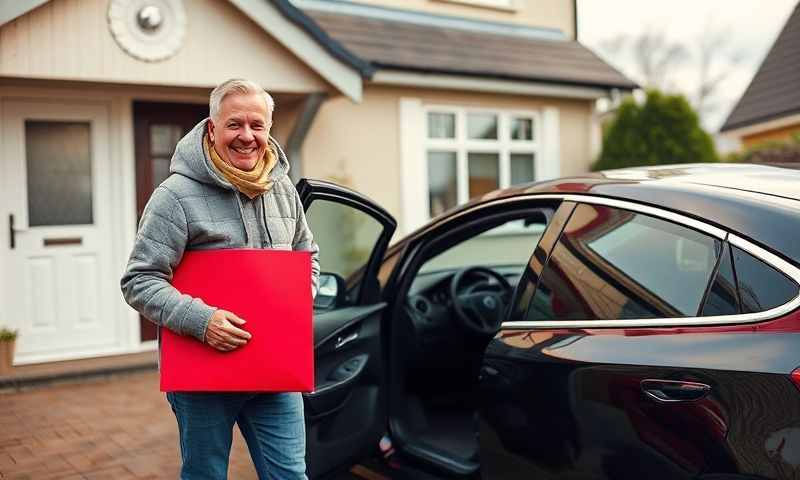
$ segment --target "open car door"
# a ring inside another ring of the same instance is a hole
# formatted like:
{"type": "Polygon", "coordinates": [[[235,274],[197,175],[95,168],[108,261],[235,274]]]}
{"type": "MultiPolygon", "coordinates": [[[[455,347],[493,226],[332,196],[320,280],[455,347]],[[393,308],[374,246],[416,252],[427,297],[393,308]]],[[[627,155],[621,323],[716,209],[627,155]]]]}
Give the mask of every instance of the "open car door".
{"type": "Polygon", "coordinates": [[[338,468],[344,467],[376,447],[387,426],[385,374],[382,346],[381,325],[386,305],[381,301],[380,288],[376,274],[396,225],[395,219],[377,204],[356,192],[329,182],[301,179],[297,186],[310,228],[319,247],[321,268],[320,289],[314,303],[315,391],[304,395],[307,445],[307,469],[310,478],[317,478],[338,468]]]}

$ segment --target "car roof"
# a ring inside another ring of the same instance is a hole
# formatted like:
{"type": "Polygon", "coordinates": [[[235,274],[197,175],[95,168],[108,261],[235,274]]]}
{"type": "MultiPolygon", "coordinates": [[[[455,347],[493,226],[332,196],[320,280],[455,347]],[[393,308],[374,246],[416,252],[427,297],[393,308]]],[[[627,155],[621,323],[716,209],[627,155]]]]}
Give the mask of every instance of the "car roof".
{"type": "Polygon", "coordinates": [[[517,186],[488,193],[440,217],[441,222],[467,208],[495,199],[546,194],[592,195],[632,201],[678,212],[735,233],[763,246],[795,263],[800,265],[800,171],[760,165],[736,164],[685,164],[681,165],[619,169],[517,186]]]}

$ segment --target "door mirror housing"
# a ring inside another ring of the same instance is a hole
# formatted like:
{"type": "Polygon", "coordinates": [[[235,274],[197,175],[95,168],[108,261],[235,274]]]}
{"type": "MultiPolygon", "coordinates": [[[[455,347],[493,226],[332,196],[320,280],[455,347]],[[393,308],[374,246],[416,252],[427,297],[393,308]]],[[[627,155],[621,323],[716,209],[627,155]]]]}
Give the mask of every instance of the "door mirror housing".
{"type": "Polygon", "coordinates": [[[346,284],[344,278],[335,273],[327,272],[322,272],[319,277],[319,289],[314,300],[314,309],[329,309],[334,308],[343,304],[346,296],[346,284]]]}

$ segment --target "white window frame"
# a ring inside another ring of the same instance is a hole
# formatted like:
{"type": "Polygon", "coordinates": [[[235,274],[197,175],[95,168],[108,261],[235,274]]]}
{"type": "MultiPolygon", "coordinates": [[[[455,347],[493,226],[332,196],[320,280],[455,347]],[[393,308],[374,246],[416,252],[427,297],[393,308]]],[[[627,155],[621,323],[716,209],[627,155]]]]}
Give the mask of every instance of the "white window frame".
{"type": "MultiPolygon", "coordinates": [[[[427,172],[429,151],[451,151],[456,153],[457,205],[465,204],[469,199],[469,190],[468,153],[497,153],[499,158],[499,188],[506,188],[510,186],[511,176],[510,160],[512,154],[532,154],[534,158],[534,181],[540,180],[543,167],[542,144],[542,119],[541,112],[536,110],[525,110],[465,107],[457,107],[450,105],[425,105],[424,110],[423,140],[425,168],[427,172]],[[496,115],[498,120],[498,140],[479,140],[467,138],[467,115],[476,113],[496,115]],[[449,139],[429,138],[429,116],[432,113],[455,114],[455,138],[449,139]],[[532,128],[533,140],[511,140],[511,120],[518,117],[529,118],[534,122],[532,128]]],[[[430,220],[430,197],[429,186],[426,182],[425,215],[430,220]]]]}

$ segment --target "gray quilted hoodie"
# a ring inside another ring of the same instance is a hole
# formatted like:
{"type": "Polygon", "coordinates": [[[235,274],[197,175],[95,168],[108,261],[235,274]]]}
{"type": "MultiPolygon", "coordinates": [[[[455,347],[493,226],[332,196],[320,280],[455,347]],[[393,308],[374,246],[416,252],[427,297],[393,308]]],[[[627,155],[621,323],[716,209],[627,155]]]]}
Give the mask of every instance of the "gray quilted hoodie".
{"type": "Polygon", "coordinates": [[[121,280],[122,292],[128,304],[155,323],[183,335],[191,335],[202,342],[209,319],[217,308],[205,304],[201,299],[182,294],[169,284],[185,250],[253,247],[312,251],[312,293],[316,294],[319,272],[319,249],[308,226],[299,196],[287,173],[290,165],[275,139],[269,138],[280,159],[269,176],[274,182],[270,191],[251,200],[241,194],[213,168],[203,149],[202,142],[207,120],[203,120],[178,142],[170,167],[171,175],[155,189],[143,213],[129,262],[121,280]]]}

